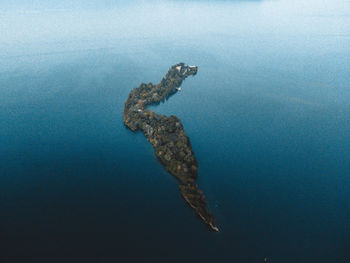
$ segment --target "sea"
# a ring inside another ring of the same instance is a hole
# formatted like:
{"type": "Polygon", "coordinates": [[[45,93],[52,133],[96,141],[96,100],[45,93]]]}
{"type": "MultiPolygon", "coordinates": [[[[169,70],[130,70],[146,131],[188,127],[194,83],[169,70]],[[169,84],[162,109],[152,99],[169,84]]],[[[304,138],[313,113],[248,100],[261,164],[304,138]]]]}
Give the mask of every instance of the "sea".
{"type": "Polygon", "coordinates": [[[218,263],[263,263],[265,259],[272,263],[350,263],[350,0],[340,0],[170,1],[53,1],[4,1],[0,4],[0,262],[71,263],[109,262],[218,263]],[[198,184],[205,194],[209,210],[214,213],[220,233],[211,232],[181,197],[177,182],[158,161],[151,145],[141,132],[133,133],[124,126],[122,112],[129,92],[143,83],[159,83],[171,66],[180,62],[198,66],[198,74],[183,81],[182,90],[160,105],[149,107],[154,111],[168,116],[175,115],[181,119],[199,163],[198,184]]]}

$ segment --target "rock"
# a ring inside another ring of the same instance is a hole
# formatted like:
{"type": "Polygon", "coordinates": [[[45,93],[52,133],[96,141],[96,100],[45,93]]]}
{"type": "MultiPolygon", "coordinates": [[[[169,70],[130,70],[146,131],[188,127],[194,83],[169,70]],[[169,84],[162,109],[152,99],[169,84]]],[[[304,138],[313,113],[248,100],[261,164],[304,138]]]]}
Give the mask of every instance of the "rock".
{"type": "Polygon", "coordinates": [[[145,132],[147,136],[152,136],[153,134],[153,128],[149,125],[147,124],[145,128],[145,132]]]}

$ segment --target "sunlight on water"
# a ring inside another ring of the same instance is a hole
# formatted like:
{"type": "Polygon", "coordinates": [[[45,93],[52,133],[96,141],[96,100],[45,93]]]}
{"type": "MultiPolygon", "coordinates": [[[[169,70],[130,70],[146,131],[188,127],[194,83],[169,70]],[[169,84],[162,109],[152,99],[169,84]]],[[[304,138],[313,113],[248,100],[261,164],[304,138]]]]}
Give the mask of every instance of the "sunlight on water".
{"type": "MultiPolygon", "coordinates": [[[[140,45],[144,42],[148,43],[166,39],[170,41],[182,41],[186,38],[202,37],[207,38],[222,34],[236,37],[253,35],[258,37],[263,36],[273,37],[278,36],[310,37],[320,35],[349,35],[349,2],[343,1],[285,1],[220,1],[216,2],[204,1],[192,1],[188,2],[174,1],[137,2],[125,5],[120,3],[109,9],[102,9],[94,10],[90,8],[75,9],[63,8],[59,9],[39,8],[10,8],[0,12],[1,20],[0,28],[1,32],[0,41],[2,45],[1,56],[5,56],[13,53],[20,54],[37,51],[37,47],[49,51],[82,48],[113,48],[117,41],[129,39],[138,42],[133,45],[140,45]]],[[[202,41],[198,41],[199,46],[202,41]]]]}

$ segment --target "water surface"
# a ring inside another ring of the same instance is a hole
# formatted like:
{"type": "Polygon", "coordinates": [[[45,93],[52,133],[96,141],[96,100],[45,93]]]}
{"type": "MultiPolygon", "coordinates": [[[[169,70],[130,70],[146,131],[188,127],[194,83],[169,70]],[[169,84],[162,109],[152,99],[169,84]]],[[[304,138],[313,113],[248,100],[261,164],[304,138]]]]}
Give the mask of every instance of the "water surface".
{"type": "Polygon", "coordinates": [[[0,211],[2,254],[8,263],[20,260],[43,262],[261,262],[265,256],[272,262],[347,263],[350,259],[350,153],[350,89],[350,1],[289,1],[185,1],[113,3],[105,1],[97,7],[81,1],[75,4],[36,1],[31,5],[18,2],[4,4],[0,14],[0,211]],[[143,82],[159,82],[170,66],[182,62],[199,66],[198,75],[183,82],[182,91],[169,99],[166,103],[152,108],[156,112],[180,117],[199,161],[199,183],[207,197],[210,208],[216,216],[221,233],[211,233],[181,198],[174,178],[168,174],[156,159],[152,147],[140,132],[135,134],[124,128],[122,117],[123,104],[130,90],[143,82]]]}

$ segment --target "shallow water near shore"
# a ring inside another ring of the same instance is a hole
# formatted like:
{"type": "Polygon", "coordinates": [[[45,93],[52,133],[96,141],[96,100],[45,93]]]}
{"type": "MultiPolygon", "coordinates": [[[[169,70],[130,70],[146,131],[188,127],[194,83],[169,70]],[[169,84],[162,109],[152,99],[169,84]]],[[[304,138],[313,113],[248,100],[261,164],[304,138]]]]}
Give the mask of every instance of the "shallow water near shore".
{"type": "Polygon", "coordinates": [[[7,262],[15,262],[22,259],[39,262],[261,262],[266,256],[272,262],[299,263],[349,262],[350,228],[350,89],[350,1],[279,1],[177,1],[99,5],[96,10],[89,6],[71,6],[66,2],[53,6],[36,4],[19,9],[9,4],[1,11],[0,64],[0,238],[7,262]],[[206,196],[210,210],[214,212],[220,232],[210,232],[181,198],[176,181],[162,166],[156,158],[152,147],[141,133],[133,133],[124,126],[122,116],[124,103],[130,91],[143,82],[158,83],[172,65],[180,62],[198,66],[198,74],[185,80],[181,90],[164,103],[150,108],[158,113],[178,116],[182,121],[199,163],[199,185],[206,196]]]}

